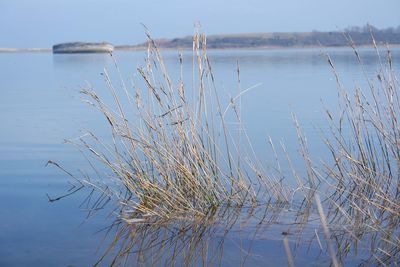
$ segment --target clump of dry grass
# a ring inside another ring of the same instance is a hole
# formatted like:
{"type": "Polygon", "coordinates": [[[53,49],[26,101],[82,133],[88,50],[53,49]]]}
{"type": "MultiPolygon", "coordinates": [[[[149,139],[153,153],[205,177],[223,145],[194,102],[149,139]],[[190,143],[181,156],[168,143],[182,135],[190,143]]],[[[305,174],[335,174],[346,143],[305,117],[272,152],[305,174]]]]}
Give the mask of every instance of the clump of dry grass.
{"type": "MultiPolygon", "coordinates": [[[[305,162],[309,190],[304,202],[309,204],[307,208],[311,208],[314,199],[319,211],[323,204],[326,212],[326,218],[320,218],[324,229],[334,228],[335,232],[329,234],[333,239],[327,238],[328,242],[333,242],[337,244],[336,253],[341,262],[351,250],[352,246],[356,251],[358,246],[369,246],[370,258],[375,264],[390,265],[398,263],[400,248],[400,141],[400,110],[399,83],[393,65],[391,54],[387,49],[386,62],[382,61],[380,50],[374,45],[380,64],[380,68],[372,80],[363,69],[368,86],[367,88],[356,88],[353,93],[345,88],[342,83],[331,58],[327,56],[328,61],[336,77],[339,89],[340,111],[338,115],[327,112],[330,129],[324,136],[324,140],[331,156],[331,162],[320,162],[313,159],[307,149],[307,142],[296,121],[301,148],[300,150],[305,162]],[[319,201],[319,194],[325,197],[319,201]]],[[[361,68],[363,68],[362,58],[354,44],[351,44],[353,50],[361,68]]],[[[337,266],[336,256],[332,255],[330,247],[330,252],[332,256],[332,264],[337,266]]]]}
{"type": "MultiPolygon", "coordinates": [[[[273,199],[280,202],[288,200],[287,193],[279,182],[272,178],[268,178],[254,162],[239,160],[241,153],[224,120],[225,113],[214,83],[214,78],[206,51],[206,40],[204,35],[196,34],[193,40],[193,76],[190,83],[184,79],[182,72],[178,81],[174,81],[169,75],[167,68],[155,43],[149,36],[148,47],[148,54],[144,67],[139,67],[137,71],[145,88],[135,87],[131,89],[126,86],[121,77],[121,90],[116,88],[106,69],[103,75],[113,97],[114,103],[106,103],[92,88],[87,88],[82,91],[87,101],[100,110],[109,125],[112,135],[112,144],[108,144],[91,133],[78,141],[78,145],[82,148],[109,170],[109,175],[115,186],[87,179],[83,183],[88,187],[102,192],[101,197],[105,199],[115,198],[119,201],[121,209],[139,211],[136,215],[142,218],[153,216],[165,219],[183,216],[207,214],[208,210],[223,205],[230,205],[236,207],[254,205],[266,199],[273,199]],[[120,98],[121,91],[124,93],[128,104],[120,98]]],[[[239,122],[240,116],[233,100],[231,106],[239,122]]],[[[92,208],[97,209],[99,203],[106,202],[95,200],[92,208]]],[[[184,62],[180,54],[181,67],[184,62]]]]}
{"type": "MultiPolygon", "coordinates": [[[[353,96],[343,89],[338,78],[342,111],[338,123],[334,123],[333,117],[328,113],[332,125],[331,132],[333,139],[325,140],[334,161],[334,167],[326,167],[327,180],[333,192],[330,197],[331,212],[330,216],[332,223],[343,223],[350,226],[350,234],[361,239],[362,233],[372,232],[376,234],[370,236],[372,256],[381,264],[389,265],[395,263],[399,256],[400,238],[399,234],[400,216],[400,124],[398,120],[400,116],[399,82],[393,67],[391,54],[388,49],[386,63],[381,61],[381,66],[374,81],[365,76],[368,82],[368,90],[356,88],[353,96]]],[[[354,45],[353,49],[360,66],[363,66],[362,59],[354,45]]],[[[380,51],[375,47],[380,61],[380,51]]],[[[334,70],[332,60],[328,60],[334,70]]]]}

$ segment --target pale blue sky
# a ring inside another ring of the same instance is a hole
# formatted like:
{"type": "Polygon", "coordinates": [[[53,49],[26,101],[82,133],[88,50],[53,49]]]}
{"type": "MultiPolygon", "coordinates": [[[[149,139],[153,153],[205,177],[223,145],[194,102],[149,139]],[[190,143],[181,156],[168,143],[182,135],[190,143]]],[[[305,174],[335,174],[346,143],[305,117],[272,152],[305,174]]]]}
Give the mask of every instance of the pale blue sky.
{"type": "Polygon", "coordinates": [[[144,31],[140,23],[147,25],[155,38],[185,36],[193,33],[193,22],[200,21],[205,33],[209,34],[254,32],[330,30],[341,29],[351,26],[362,26],[369,22],[378,28],[395,27],[400,25],[400,0],[334,0],[281,0],[277,1],[257,0],[234,0],[228,1],[214,0],[191,1],[187,0],[149,1],[119,0],[0,0],[0,47],[49,47],[56,43],[70,41],[107,41],[117,44],[131,44],[145,41],[144,31]]]}

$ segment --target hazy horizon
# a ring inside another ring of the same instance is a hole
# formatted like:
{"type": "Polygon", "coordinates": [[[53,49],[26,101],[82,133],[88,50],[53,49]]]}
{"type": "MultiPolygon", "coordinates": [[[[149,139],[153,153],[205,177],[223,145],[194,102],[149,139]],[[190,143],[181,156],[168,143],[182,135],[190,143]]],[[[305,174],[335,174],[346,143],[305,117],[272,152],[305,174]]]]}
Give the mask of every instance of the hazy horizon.
{"type": "Polygon", "coordinates": [[[252,0],[244,2],[236,0],[230,1],[230,6],[221,1],[204,0],[200,2],[177,0],[172,0],[167,3],[142,2],[136,3],[126,0],[108,0],[98,1],[92,0],[80,1],[76,0],[62,1],[38,0],[34,2],[26,0],[1,0],[0,5],[0,47],[50,47],[57,43],[73,41],[83,41],[94,42],[107,41],[117,45],[136,44],[145,40],[143,24],[147,26],[155,38],[169,38],[186,36],[192,34],[195,22],[200,22],[204,31],[207,35],[267,32],[300,32],[316,30],[321,31],[328,31],[341,30],[351,26],[357,26],[361,27],[368,23],[378,28],[397,27],[400,23],[400,17],[397,12],[400,8],[400,0],[389,0],[384,2],[369,0],[365,1],[359,0],[348,2],[344,0],[328,2],[314,0],[298,1],[291,0],[273,1],[252,0]]]}

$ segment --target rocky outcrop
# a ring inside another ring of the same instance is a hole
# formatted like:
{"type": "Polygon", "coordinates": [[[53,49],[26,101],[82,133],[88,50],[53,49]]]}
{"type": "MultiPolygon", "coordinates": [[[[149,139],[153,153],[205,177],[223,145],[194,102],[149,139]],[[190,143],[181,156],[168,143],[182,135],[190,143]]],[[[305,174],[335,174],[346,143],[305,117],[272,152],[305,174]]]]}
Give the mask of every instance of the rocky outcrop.
{"type": "Polygon", "coordinates": [[[114,46],[112,44],[104,42],[100,43],[93,43],[77,42],[73,42],[71,43],[65,43],[54,45],[52,49],[54,54],[55,53],[109,53],[113,51],[114,50],[114,46]]]}

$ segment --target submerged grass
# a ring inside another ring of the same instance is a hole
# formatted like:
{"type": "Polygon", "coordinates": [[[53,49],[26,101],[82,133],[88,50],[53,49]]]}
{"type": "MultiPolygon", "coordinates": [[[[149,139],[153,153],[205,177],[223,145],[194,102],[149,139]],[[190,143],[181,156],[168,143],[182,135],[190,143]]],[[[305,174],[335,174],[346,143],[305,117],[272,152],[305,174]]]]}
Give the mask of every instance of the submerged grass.
{"type": "MultiPolygon", "coordinates": [[[[324,163],[314,159],[308,149],[307,140],[294,116],[299,143],[299,152],[304,161],[305,175],[291,165],[291,156],[287,155],[288,165],[292,167],[291,178],[284,174],[278,159],[276,168],[278,175],[267,173],[252,151],[248,135],[235,137],[225,122],[225,116],[229,109],[241,125],[239,100],[244,91],[232,98],[227,108],[223,106],[215,82],[210,62],[207,55],[205,35],[195,34],[193,40],[193,72],[189,82],[183,76],[183,71],[176,82],[170,77],[167,67],[155,43],[149,36],[147,56],[144,66],[137,69],[145,89],[137,85],[129,90],[121,77],[122,98],[106,69],[102,74],[114,99],[114,104],[106,103],[90,86],[82,91],[88,102],[100,110],[110,127],[112,138],[110,144],[90,133],[75,143],[109,170],[108,176],[113,184],[89,178],[77,179],[77,187],[73,192],[85,187],[91,190],[88,199],[92,211],[101,208],[112,198],[118,201],[118,220],[125,223],[122,234],[117,235],[111,249],[122,237],[130,243],[141,236],[139,229],[145,228],[144,235],[154,225],[160,226],[171,220],[190,221],[198,222],[202,217],[205,226],[211,212],[213,221],[218,210],[229,208],[258,207],[265,204],[295,208],[293,223],[299,229],[306,227],[312,213],[320,216],[320,232],[325,236],[326,248],[333,266],[339,266],[343,264],[347,255],[357,250],[359,246],[368,246],[370,253],[364,264],[397,265],[400,260],[400,173],[400,109],[399,86],[389,49],[385,63],[381,58],[380,51],[375,45],[380,64],[376,79],[372,80],[365,73],[368,84],[367,92],[357,87],[353,95],[342,84],[331,59],[326,57],[336,77],[339,89],[340,111],[338,115],[327,112],[330,129],[323,137],[332,160],[324,163]],[[297,180],[297,187],[290,187],[284,184],[284,179],[297,180]],[[296,205],[292,196],[297,192],[301,192],[300,205],[296,205]],[[249,155],[241,145],[243,139],[248,141],[249,155]],[[100,192],[100,196],[94,198],[94,192],[100,192]],[[131,233],[130,227],[136,228],[131,233]]],[[[286,234],[283,240],[290,267],[295,264],[286,234]]],[[[124,247],[117,254],[127,258],[131,250],[124,247]]],[[[362,59],[356,48],[352,45],[356,57],[362,67],[362,59]]],[[[324,249],[320,236],[315,232],[315,240],[324,249]]],[[[91,167],[102,177],[95,164],[90,160],[91,167]]],[[[201,243],[195,236],[188,239],[196,244],[201,243]]],[[[273,154],[277,155],[274,145],[270,139],[273,154]]],[[[198,253],[206,253],[207,244],[198,253]]],[[[236,70],[240,81],[240,67],[236,70]]],[[[182,67],[183,61],[181,54],[179,59],[182,67]]],[[[119,74],[118,64],[114,65],[119,74]]]]}

